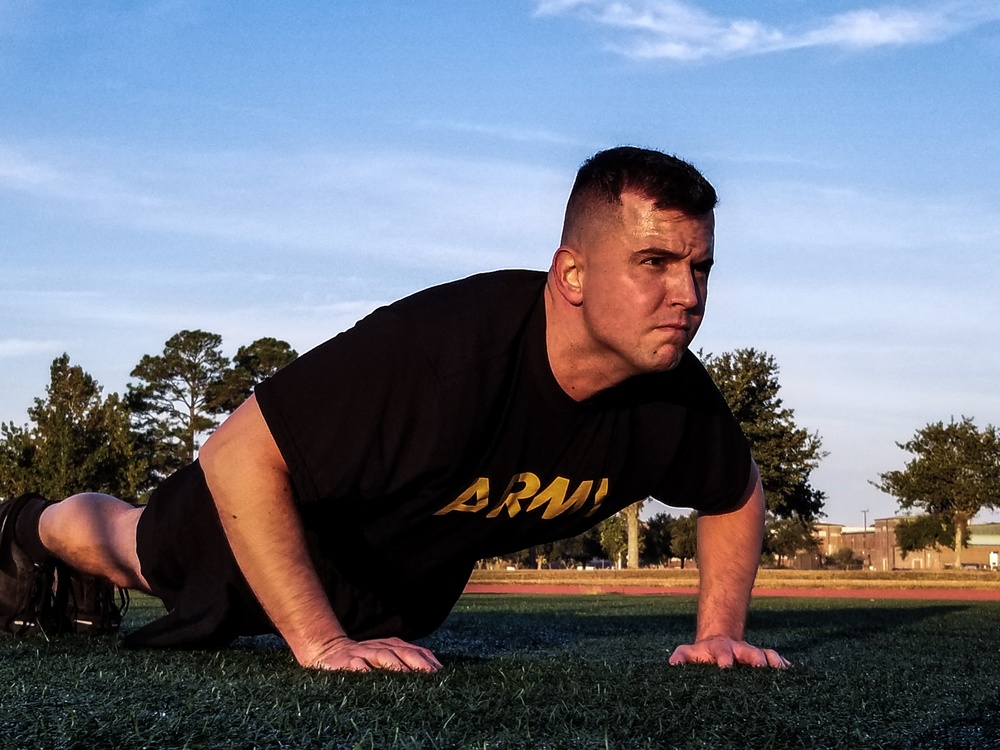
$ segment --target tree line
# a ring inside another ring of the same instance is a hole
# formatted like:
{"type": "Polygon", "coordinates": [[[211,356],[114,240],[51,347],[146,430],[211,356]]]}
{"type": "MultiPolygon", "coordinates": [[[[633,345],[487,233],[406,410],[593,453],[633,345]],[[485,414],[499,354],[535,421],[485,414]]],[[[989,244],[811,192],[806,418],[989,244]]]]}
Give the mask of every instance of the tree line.
{"type": "MultiPolygon", "coordinates": [[[[623,567],[628,545],[627,514],[623,511],[601,522],[594,527],[577,536],[529,548],[495,561],[527,568],[545,567],[566,568],[589,565],[599,561],[617,567],[623,567]]],[[[696,514],[673,516],[660,512],[638,526],[637,544],[639,565],[648,566],[665,566],[677,559],[682,569],[688,560],[694,560],[696,553],[696,514]]],[[[632,562],[627,567],[637,567],[632,562]]]]}
{"type": "MultiPolygon", "coordinates": [[[[231,360],[222,353],[222,336],[201,330],[184,330],[167,339],[160,354],[143,356],[133,369],[126,393],[104,396],[102,387],[65,353],[52,362],[47,390],[28,410],[29,424],[0,423],[0,498],[35,490],[53,498],[84,490],[98,491],[140,502],[159,481],[196,457],[200,440],[251,393],[254,386],[299,356],[286,341],[264,337],[239,348],[231,360]]],[[[750,347],[717,355],[698,352],[748,438],[759,469],[767,503],[765,555],[784,561],[815,547],[815,523],[824,513],[826,494],[811,485],[810,476],[825,455],[819,434],[800,427],[780,396],[779,369],[773,356],[750,347]]],[[[906,553],[940,544],[959,550],[968,543],[968,523],[983,509],[996,509],[1000,503],[1000,436],[991,424],[980,430],[970,417],[927,425],[898,446],[914,456],[903,469],[881,473],[873,485],[896,498],[901,510],[920,510],[920,514],[897,525],[897,545],[906,553]]],[[[693,559],[694,517],[658,514],[640,526],[637,505],[581,536],[523,552],[517,560],[569,564],[601,557],[614,561],[657,563],[669,558],[693,559]]]]}
{"type": "MultiPolygon", "coordinates": [[[[28,409],[29,425],[0,424],[0,497],[35,491],[54,498],[85,490],[104,492],[130,501],[141,501],[158,482],[196,457],[200,440],[251,393],[254,385],[298,357],[287,342],[265,337],[239,348],[232,361],[221,352],[222,336],[201,330],[184,330],[167,339],[161,354],[143,356],[132,371],[125,395],[103,396],[103,388],[65,353],[53,361],[46,393],[28,409]]],[[[786,556],[810,544],[813,523],[822,512],[826,495],[812,487],[808,478],[822,456],[820,436],[796,426],[793,411],[782,404],[775,358],[753,349],[742,349],[728,354],[700,354],[748,437],[760,469],[768,504],[768,537],[786,556]]],[[[585,562],[597,556],[617,561],[628,554],[631,565],[662,562],[671,557],[686,560],[694,558],[694,516],[656,516],[640,528],[637,505],[627,513],[608,519],[586,534],[522,553],[519,558],[566,564],[585,562]]]]}
{"type": "Polygon", "coordinates": [[[252,391],[253,386],[298,357],[288,343],[274,338],[262,338],[239,348],[232,360],[222,354],[222,336],[201,330],[183,330],[168,339],[160,355],[144,355],[130,373],[132,379],[123,397],[115,392],[105,397],[98,382],[64,354],[52,361],[45,397],[36,398],[28,411],[29,424],[19,426],[12,422],[0,424],[0,496],[8,497],[31,491],[58,498],[85,490],[107,493],[133,502],[142,500],[159,481],[196,457],[200,439],[218,425],[220,417],[234,410],[252,391]]]}
{"type": "MultiPolygon", "coordinates": [[[[746,434],[760,471],[768,508],[764,556],[776,558],[779,564],[801,552],[816,549],[815,523],[823,513],[826,495],[811,486],[810,475],[824,455],[819,435],[795,426],[793,411],[784,406],[779,395],[778,368],[772,356],[750,349],[742,349],[716,357],[701,356],[746,434]]],[[[991,424],[979,429],[972,418],[964,417],[956,421],[931,423],[917,430],[911,439],[896,445],[913,456],[901,470],[884,471],[872,485],[895,498],[900,510],[918,513],[896,526],[896,542],[904,554],[940,544],[956,550],[956,564],[960,566],[962,547],[968,544],[968,525],[980,511],[1000,508],[1000,435],[991,424]]],[[[850,562],[850,550],[845,550],[832,562],[845,566],[850,562]]]]}

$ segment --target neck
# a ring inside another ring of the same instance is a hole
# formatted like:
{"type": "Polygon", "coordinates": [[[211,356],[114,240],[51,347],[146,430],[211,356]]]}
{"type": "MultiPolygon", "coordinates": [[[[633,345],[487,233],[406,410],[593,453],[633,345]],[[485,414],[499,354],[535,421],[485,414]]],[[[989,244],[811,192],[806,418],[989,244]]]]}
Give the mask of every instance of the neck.
{"type": "Polygon", "coordinates": [[[550,368],[558,384],[569,397],[577,401],[583,401],[622,382],[630,376],[619,364],[617,368],[604,351],[599,351],[583,332],[578,309],[563,303],[550,286],[546,285],[544,295],[546,322],[546,346],[550,368]]]}

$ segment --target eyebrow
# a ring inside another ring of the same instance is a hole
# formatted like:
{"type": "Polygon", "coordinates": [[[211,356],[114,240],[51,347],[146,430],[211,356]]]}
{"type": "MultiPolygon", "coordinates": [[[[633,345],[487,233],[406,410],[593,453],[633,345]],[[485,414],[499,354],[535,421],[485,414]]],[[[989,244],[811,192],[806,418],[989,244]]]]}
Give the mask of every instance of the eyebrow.
{"type": "MultiPolygon", "coordinates": [[[[680,258],[687,257],[684,253],[657,246],[651,246],[634,251],[633,255],[648,257],[653,256],[669,258],[680,258]]],[[[710,264],[714,264],[714,252],[703,259],[694,261],[695,265],[710,264]]]]}
{"type": "Polygon", "coordinates": [[[665,248],[656,246],[639,249],[634,252],[635,255],[651,255],[676,258],[683,257],[683,253],[665,248]]]}

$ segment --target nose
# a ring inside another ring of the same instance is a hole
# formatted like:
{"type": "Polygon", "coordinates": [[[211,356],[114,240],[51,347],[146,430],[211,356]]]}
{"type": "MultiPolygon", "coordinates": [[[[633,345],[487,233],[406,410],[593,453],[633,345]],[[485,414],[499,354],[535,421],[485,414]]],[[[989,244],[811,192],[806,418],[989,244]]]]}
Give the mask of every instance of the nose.
{"type": "Polygon", "coordinates": [[[703,282],[699,280],[694,269],[687,267],[683,264],[679,264],[674,268],[674,273],[668,274],[666,281],[666,297],[669,304],[673,306],[678,306],[688,310],[695,310],[701,307],[704,301],[705,291],[703,282]]]}

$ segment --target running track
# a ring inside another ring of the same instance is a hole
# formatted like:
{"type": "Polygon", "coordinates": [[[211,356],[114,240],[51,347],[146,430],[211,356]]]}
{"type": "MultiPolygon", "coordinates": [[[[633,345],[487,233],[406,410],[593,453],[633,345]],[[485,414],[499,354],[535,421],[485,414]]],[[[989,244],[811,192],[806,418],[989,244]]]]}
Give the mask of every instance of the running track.
{"type": "MultiPolygon", "coordinates": [[[[943,600],[989,601],[1000,601],[1000,587],[976,589],[972,588],[850,588],[762,587],[753,589],[753,597],[791,597],[820,598],[943,600]]],[[[612,594],[651,596],[649,595],[697,595],[697,587],[683,587],[592,585],[524,584],[483,584],[469,583],[464,590],[466,594],[500,594],[581,595],[612,594]]]]}

